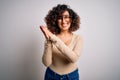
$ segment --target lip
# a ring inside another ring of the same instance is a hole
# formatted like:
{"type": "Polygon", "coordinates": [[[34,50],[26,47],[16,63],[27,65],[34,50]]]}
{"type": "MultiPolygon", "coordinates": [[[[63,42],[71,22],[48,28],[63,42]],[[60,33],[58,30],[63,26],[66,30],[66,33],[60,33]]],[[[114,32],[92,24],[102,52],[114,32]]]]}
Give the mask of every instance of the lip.
{"type": "Polygon", "coordinates": [[[69,25],[67,24],[62,24],[63,27],[67,27],[69,25]]]}

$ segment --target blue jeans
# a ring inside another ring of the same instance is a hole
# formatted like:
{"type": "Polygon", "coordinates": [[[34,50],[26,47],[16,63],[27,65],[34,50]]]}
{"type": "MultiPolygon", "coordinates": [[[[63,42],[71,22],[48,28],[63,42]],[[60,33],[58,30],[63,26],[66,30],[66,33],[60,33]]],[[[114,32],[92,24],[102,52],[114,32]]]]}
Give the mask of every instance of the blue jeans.
{"type": "Polygon", "coordinates": [[[61,75],[55,72],[48,67],[46,70],[45,76],[44,80],[79,80],[79,76],[78,69],[76,69],[76,70],[72,72],[67,74],[61,75]]]}

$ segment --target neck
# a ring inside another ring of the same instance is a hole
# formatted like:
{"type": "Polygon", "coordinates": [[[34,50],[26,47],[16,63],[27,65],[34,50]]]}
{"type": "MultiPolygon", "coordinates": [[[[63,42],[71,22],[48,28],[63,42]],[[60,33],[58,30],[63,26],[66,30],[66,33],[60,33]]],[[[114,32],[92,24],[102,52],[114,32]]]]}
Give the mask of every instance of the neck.
{"type": "Polygon", "coordinates": [[[61,30],[60,35],[65,35],[63,36],[68,35],[72,34],[73,33],[66,31],[62,31],[61,30]]]}

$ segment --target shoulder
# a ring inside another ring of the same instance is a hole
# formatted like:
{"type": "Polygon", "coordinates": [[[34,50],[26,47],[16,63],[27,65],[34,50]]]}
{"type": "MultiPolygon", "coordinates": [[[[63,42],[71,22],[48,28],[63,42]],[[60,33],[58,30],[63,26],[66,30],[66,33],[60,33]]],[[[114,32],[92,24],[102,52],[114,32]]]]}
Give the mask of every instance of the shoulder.
{"type": "Polygon", "coordinates": [[[83,40],[83,36],[78,34],[73,34],[75,39],[83,40]]]}
{"type": "Polygon", "coordinates": [[[83,36],[78,34],[74,34],[74,43],[80,46],[83,46],[83,36]]]}

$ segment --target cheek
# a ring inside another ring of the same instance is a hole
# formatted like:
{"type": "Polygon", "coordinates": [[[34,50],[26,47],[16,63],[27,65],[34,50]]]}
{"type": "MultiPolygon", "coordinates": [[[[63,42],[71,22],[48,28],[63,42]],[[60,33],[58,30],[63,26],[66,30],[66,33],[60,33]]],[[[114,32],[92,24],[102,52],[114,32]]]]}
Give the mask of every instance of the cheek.
{"type": "Polygon", "coordinates": [[[58,21],[57,23],[59,27],[61,24],[62,23],[58,21]]]}
{"type": "Polygon", "coordinates": [[[71,25],[72,22],[71,18],[69,22],[70,22],[71,25]]]}

